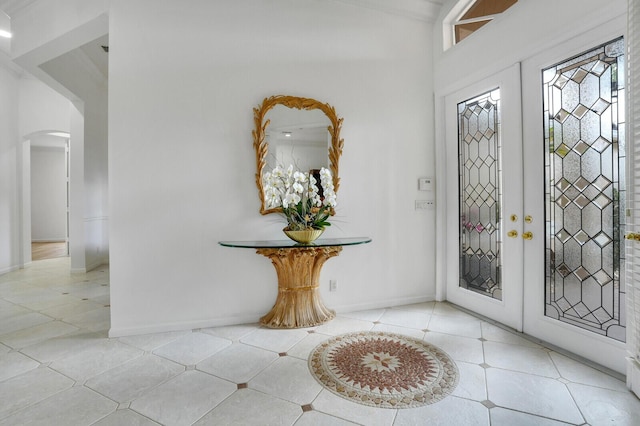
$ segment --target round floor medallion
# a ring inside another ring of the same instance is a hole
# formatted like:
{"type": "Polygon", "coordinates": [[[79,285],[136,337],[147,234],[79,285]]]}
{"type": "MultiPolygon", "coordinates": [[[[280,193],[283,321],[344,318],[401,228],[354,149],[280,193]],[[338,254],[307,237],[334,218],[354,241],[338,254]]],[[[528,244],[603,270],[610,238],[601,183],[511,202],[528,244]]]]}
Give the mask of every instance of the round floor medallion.
{"type": "Polygon", "coordinates": [[[395,333],[379,332],[357,332],[334,337],[318,345],[311,353],[308,363],[310,371],[319,383],[332,392],[351,401],[366,405],[387,408],[410,408],[437,402],[452,392],[458,381],[458,369],[452,359],[440,349],[423,341],[395,333]]]}

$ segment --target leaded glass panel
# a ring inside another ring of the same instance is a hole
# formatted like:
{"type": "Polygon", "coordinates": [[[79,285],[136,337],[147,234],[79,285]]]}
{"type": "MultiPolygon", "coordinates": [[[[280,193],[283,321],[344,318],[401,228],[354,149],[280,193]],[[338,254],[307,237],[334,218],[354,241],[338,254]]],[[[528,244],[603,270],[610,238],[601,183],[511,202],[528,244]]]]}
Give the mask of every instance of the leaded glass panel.
{"type": "Polygon", "coordinates": [[[459,160],[460,265],[460,286],[496,299],[502,300],[501,258],[500,217],[501,181],[499,125],[500,106],[500,93],[497,89],[458,104],[459,160]]]}
{"type": "Polygon", "coordinates": [[[620,271],[624,262],[620,239],[624,232],[624,203],[625,197],[624,174],[624,40],[620,38],[543,70],[544,123],[545,137],[546,266],[545,315],[620,341],[625,341],[624,287],[620,281],[620,271]]]}

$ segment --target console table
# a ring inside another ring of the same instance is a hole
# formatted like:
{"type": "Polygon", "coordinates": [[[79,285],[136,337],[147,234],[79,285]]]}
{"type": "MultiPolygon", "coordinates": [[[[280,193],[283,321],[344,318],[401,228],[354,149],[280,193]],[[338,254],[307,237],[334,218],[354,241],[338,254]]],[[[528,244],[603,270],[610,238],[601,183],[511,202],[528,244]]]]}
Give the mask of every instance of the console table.
{"type": "Polygon", "coordinates": [[[319,292],[319,281],[320,271],[326,260],[339,254],[344,246],[364,244],[371,242],[371,238],[366,237],[352,238],[320,239],[308,245],[300,244],[290,240],[248,241],[220,241],[219,244],[226,247],[247,248],[256,249],[257,253],[270,258],[275,268],[278,279],[278,293],[276,301],[271,311],[260,319],[260,323],[271,328],[295,328],[315,326],[335,318],[335,312],[324,305],[319,292]]]}

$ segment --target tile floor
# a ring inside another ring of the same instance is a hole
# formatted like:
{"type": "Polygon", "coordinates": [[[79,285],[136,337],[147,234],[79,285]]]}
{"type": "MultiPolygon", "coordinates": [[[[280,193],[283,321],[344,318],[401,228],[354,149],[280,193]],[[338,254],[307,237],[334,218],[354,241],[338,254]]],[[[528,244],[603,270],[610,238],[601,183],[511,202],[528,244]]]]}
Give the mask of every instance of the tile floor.
{"type": "Polygon", "coordinates": [[[640,401],[626,389],[623,381],[443,303],[430,303],[342,314],[329,323],[311,329],[271,330],[252,324],[107,339],[109,320],[109,273],[107,267],[85,274],[68,274],[69,258],[35,261],[31,267],[0,276],[0,425],[295,425],[562,425],[637,425],[640,421],[640,401]],[[379,409],[351,403],[322,388],[309,373],[306,360],[312,348],[329,336],[360,330],[385,330],[422,338],[446,351],[457,363],[461,377],[454,393],[436,404],[412,409],[379,409]]]}

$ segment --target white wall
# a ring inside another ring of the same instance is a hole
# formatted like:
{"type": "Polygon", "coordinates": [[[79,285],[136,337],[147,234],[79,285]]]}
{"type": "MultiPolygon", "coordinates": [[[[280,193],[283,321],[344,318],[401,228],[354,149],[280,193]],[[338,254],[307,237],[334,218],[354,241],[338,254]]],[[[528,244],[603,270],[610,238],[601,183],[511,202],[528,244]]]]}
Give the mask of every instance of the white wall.
{"type": "Polygon", "coordinates": [[[19,126],[21,138],[29,137],[29,135],[46,131],[70,132],[70,101],[58,93],[38,80],[26,74],[20,79],[19,90],[19,126]]]}
{"type": "Polygon", "coordinates": [[[107,115],[107,91],[105,87],[87,94],[84,110],[84,222],[86,270],[91,270],[101,265],[109,262],[109,241],[108,237],[109,221],[107,149],[108,122],[107,115]]]}
{"type": "Polygon", "coordinates": [[[113,0],[110,13],[109,132],[111,309],[112,335],[254,321],[270,309],[276,297],[276,276],[269,260],[248,249],[220,248],[218,240],[281,239],[284,220],[276,215],[260,216],[258,196],[254,181],[255,156],[252,145],[253,110],[265,97],[277,94],[311,97],[332,104],[344,121],[342,132],[345,144],[340,170],[339,207],[326,237],[371,236],[372,244],[347,248],[323,267],[320,292],[328,305],[339,310],[380,307],[426,300],[434,298],[434,212],[414,210],[414,200],[428,195],[417,191],[417,177],[433,175],[433,127],[431,42],[431,25],[341,3],[306,0],[191,1],[188,8],[181,1],[113,0]],[[338,279],[339,291],[328,293],[328,279],[338,279]]]}
{"type": "Polygon", "coordinates": [[[18,268],[21,260],[20,243],[22,233],[18,213],[19,199],[18,195],[17,162],[21,156],[18,150],[19,145],[18,124],[18,88],[19,76],[8,68],[0,64],[0,111],[0,274],[13,270],[18,268]]]}
{"type": "Polygon", "coordinates": [[[67,206],[66,153],[64,147],[46,147],[32,146],[31,153],[31,237],[32,241],[65,241],[67,234],[67,206]]]}

